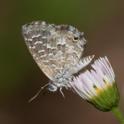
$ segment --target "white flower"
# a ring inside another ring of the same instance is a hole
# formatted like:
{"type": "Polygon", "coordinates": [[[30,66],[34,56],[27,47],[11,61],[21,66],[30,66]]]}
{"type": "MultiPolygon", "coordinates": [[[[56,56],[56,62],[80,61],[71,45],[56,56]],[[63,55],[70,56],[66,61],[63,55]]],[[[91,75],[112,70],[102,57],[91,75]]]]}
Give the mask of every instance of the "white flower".
{"type": "Polygon", "coordinates": [[[117,103],[118,105],[119,97],[117,89],[115,82],[115,75],[111,65],[107,57],[103,57],[105,58],[100,58],[94,62],[95,63],[91,65],[93,69],[85,71],[85,72],[80,74],[79,76],[74,78],[74,79],[71,83],[71,85],[76,93],[78,94],[84,99],[93,104],[98,108],[104,111],[110,110],[114,105],[115,107],[117,103]]]}

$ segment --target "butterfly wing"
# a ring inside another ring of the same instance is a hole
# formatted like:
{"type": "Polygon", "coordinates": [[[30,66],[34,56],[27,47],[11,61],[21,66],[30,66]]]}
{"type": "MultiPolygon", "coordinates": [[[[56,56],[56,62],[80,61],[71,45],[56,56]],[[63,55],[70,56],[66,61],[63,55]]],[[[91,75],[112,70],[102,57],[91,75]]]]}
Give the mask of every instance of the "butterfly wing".
{"type": "Polygon", "coordinates": [[[52,29],[49,29],[54,27],[52,26],[47,25],[45,22],[32,22],[32,23],[24,25],[22,28],[23,37],[24,37],[26,44],[31,54],[41,70],[46,74],[46,76],[52,80],[53,74],[55,74],[56,73],[54,69],[49,66],[53,63],[50,63],[48,56],[50,52],[50,51],[48,44],[48,38],[50,35],[50,30],[52,29]]]}
{"type": "Polygon", "coordinates": [[[29,24],[24,25],[22,28],[22,32],[27,46],[31,54],[36,62],[40,68],[46,75],[49,79],[54,80],[54,78],[60,71],[64,69],[68,69],[72,66],[78,63],[82,54],[83,50],[83,45],[85,44],[85,40],[83,39],[82,41],[82,34],[75,29],[74,27],[66,25],[59,25],[57,26],[53,24],[47,24],[44,22],[40,21],[36,21],[29,24]],[[79,36],[78,37],[78,41],[72,38],[79,36]]]}

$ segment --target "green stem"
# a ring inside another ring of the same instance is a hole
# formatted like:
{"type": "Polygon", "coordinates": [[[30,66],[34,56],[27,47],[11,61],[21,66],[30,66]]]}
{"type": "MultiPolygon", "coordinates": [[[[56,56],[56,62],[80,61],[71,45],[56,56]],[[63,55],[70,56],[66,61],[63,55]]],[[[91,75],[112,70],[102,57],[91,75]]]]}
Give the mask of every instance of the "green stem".
{"type": "Polygon", "coordinates": [[[116,107],[112,109],[112,111],[113,113],[120,122],[122,124],[124,124],[124,117],[122,113],[118,107],[116,107]]]}

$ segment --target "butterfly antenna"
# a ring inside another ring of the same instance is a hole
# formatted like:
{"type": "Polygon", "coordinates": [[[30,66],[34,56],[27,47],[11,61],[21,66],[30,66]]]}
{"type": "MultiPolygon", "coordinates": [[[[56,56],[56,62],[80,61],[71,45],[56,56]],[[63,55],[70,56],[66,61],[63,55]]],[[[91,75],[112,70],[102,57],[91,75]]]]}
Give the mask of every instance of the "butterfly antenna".
{"type": "Polygon", "coordinates": [[[29,103],[33,101],[40,93],[44,88],[48,86],[49,83],[45,84],[44,86],[40,87],[40,88],[36,94],[31,98],[28,100],[29,103]]]}

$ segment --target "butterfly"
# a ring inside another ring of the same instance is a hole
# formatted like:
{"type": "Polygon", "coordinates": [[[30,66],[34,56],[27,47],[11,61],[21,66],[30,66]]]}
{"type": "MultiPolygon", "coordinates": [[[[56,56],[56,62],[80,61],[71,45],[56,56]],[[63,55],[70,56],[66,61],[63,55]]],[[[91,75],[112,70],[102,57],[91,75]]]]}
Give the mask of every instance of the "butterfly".
{"type": "MultiPolygon", "coordinates": [[[[93,55],[91,56],[83,57],[84,46],[86,43],[83,32],[78,31],[78,29],[70,25],[58,25],[46,23],[45,21],[34,21],[30,23],[22,26],[22,33],[26,44],[33,58],[39,67],[46,76],[50,79],[49,83],[40,88],[42,89],[46,86],[49,91],[53,92],[57,91],[58,88],[64,97],[62,90],[63,87],[67,89],[71,88],[72,86],[68,83],[73,80],[74,74],[78,72],[90,63],[94,56],[93,55]]],[[[39,92],[36,94],[39,94],[40,90],[39,92]]],[[[36,97],[32,98],[33,99],[36,97]]]]}

